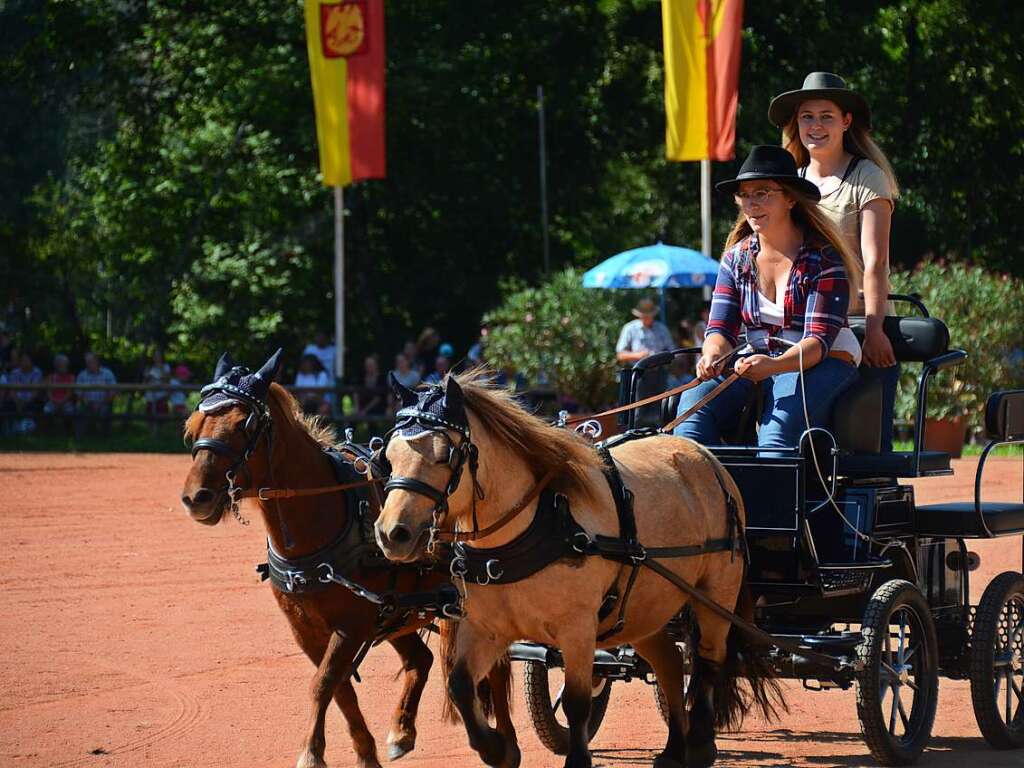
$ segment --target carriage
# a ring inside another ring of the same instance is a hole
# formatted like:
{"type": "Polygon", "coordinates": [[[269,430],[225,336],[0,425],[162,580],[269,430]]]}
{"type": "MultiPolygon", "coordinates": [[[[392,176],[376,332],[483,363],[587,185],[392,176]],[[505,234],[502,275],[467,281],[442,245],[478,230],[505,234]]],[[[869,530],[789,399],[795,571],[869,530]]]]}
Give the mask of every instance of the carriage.
{"type": "MultiPolygon", "coordinates": [[[[987,460],[996,446],[1024,441],[1024,390],[996,392],[987,401],[984,424],[991,440],[979,459],[972,502],[916,505],[913,487],[899,480],[952,474],[949,454],[923,448],[923,429],[929,383],[938,372],[965,362],[966,352],[949,347],[949,330],[915,297],[893,296],[915,304],[921,316],[886,318],[885,329],[900,363],[921,363],[912,451],[881,453],[881,388],[879,382],[860,382],[842,398],[831,429],[806,432],[799,448],[765,457],[752,447],[754,418],[724,446],[711,449],[739,485],[747,513],[748,582],[756,602],[755,622],[763,637],[763,651],[777,677],[800,680],[809,691],[856,687],[858,716],[866,742],[879,764],[894,765],[913,763],[928,743],[936,711],[939,677],[969,680],[975,716],[982,734],[995,749],[1024,748],[1024,577],[1019,570],[1002,573],[989,584],[977,606],[970,602],[970,580],[980,561],[967,544],[977,538],[1021,535],[1024,568],[1024,503],[996,503],[983,500],[983,477],[987,460]]],[[[561,755],[568,749],[568,732],[559,719],[561,694],[553,681],[562,662],[559,649],[522,641],[511,646],[512,659],[524,663],[525,692],[532,724],[544,746],[561,755]]],[[[596,652],[589,735],[597,733],[615,681],[639,679],[654,683],[653,672],[630,647],[596,652]]],[[[640,379],[678,354],[693,354],[700,349],[685,349],[651,356],[621,373],[620,404],[635,402],[640,379]]],[[[669,626],[685,658],[690,635],[685,614],[669,626]]],[[[609,443],[643,435],[633,411],[621,418],[625,434],[608,439],[609,443]]],[[[663,424],[675,414],[677,397],[663,402],[663,424]]]]}

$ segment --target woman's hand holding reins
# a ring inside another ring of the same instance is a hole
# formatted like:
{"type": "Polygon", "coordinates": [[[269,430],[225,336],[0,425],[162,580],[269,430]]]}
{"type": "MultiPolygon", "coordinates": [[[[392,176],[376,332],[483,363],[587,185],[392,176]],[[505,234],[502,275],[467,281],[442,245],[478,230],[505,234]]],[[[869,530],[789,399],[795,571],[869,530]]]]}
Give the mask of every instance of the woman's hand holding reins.
{"type": "Polygon", "coordinates": [[[734,369],[736,373],[742,377],[755,382],[768,378],[778,372],[777,367],[777,363],[775,359],[763,354],[756,354],[746,357],[740,358],[736,363],[734,369]]]}

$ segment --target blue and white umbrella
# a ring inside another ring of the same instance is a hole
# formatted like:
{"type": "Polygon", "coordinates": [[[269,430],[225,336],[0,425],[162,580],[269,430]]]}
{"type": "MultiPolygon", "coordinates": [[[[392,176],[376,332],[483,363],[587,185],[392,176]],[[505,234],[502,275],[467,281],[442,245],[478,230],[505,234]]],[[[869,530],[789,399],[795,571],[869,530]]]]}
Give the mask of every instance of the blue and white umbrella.
{"type": "Polygon", "coordinates": [[[586,272],[583,277],[583,286],[590,288],[665,288],[714,286],[719,266],[718,262],[692,249],[668,245],[659,242],[654,245],[633,249],[612,256],[586,272]]]}

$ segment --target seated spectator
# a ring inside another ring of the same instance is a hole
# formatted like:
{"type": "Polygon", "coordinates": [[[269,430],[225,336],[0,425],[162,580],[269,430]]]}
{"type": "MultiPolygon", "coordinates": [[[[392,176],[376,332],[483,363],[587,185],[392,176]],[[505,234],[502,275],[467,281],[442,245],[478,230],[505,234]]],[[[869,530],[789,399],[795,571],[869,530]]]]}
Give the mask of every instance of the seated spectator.
{"type": "MultiPolygon", "coordinates": [[[[400,384],[407,388],[412,389],[421,383],[421,378],[419,372],[412,368],[408,357],[403,353],[398,353],[395,358],[394,367],[390,373],[400,384]]],[[[389,413],[393,414],[397,410],[398,404],[389,392],[389,413]]]]}
{"type": "MultiPolygon", "coordinates": [[[[162,351],[156,347],[152,354],[150,364],[144,369],[142,380],[144,384],[153,385],[159,385],[168,383],[170,379],[170,367],[165,361],[162,351]]],[[[146,405],[146,411],[149,416],[168,413],[168,394],[165,390],[154,389],[144,392],[144,398],[146,405]]]]}
{"type": "Polygon", "coordinates": [[[330,387],[332,383],[331,378],[323,368],[319,358],[313,354],[304,354],[300,360],[299,368],[294,381],[295,395],[305,413],[329,417],[331,413],[331,407],[330,396],[324,392],[301,388],[308,387],[330,387]]]}
{"type": "Polygon", "coordinates": [[[332,378],[335,374],[335,367],[336,349],[334,344],[330,340],[328,334],[323,331],[317,331],[314,337],[314,341],[306,346],[303,351],[303,355],[311,354],[317,357],[322,369],[332,378]]]}
{"type": "Polygon", "coordinates": [[[428,372],[433,370],[436,357],[439,353],[441,337],[435,328],[427,326],[421,332],[416,343],[415,365],[424,377],[428,372]]]}
{"type": "MultiPolygon", "coordinates": [[[[15,431],[25,433],[34,431],[36,424],[31,414],[38,413],[41,409],[44,391],[37,389],[27,389],[25,390],[14,390],[11,394],[15,413],[18,420],[15,425],[15,431]]],[[[43,378],[40,369],[34,365],[30,355],[26,352],[22,352],[18,359],[18,365],[8,375],[8,384],[42,384],[43,378]]]]}
{"type": "MultiPolygon", "coordinates": [[[[115,395],[115,390],[95,389],[79,391],[76,425],[76,437],[81,438],[89,422],[99,419],[103,434],[109,434],[112,409],[112,402],[115,395]]],[[[102,365],[99,357],[94,352],[87,352],[85,358],[86,367],[75,377],[78,384],[91,385],[116,384],[116,378],[110,370],[102,365]]]]}
{"type": "MultiPolygon", "coordinates": [[[[171,412],[178,416],[185,417],[189,416],[190,408],[188,402],[188,392],[181,390],[175,390],[170,393],[169,401],[169,405],[171,412]]],[[[186,385],[191,380],[191,371],[185,364],[179,364],[173,370],[173,375],[168,384],[174,386],[186,385]]]]}
{"type": "Polygon", "coordinates": [[[356,390],[356,413],[363,416],[372,415],[385,415],[387,406],[387,389],[384,377],[380,374],[378,362],[375,355],[371,355],[365,358],[363,375],[356,390]]]}
{"type": "Polygon", "coordinates": [[[476,342],[472,345],[467,353],[467,359],[470,367],[474,368],[484,363],[485,359],[485,347],[489,331],[488,327],[485,325],[480,328],[479,336],[476,342]]]}
{"type": "Polygon", "coordinates": [[[411,340],[407,340],[402,347],[402,353],[408,360],[411,368],[419,374],[421,381],[424,371],[417,366],[417,352],[416,343],[411,340]]]}
{"type": "Polygon", "coordinates": [[[74,397],[72,391],[64,386],[56,386],[75,383],[75,375],[69,372],[69,358],[63,354],[57,354],[53,360],[54,371],[45,377],[45,382],[52,386],[47,391],[47,397],[43,410],[47,415],[70,416],[74,414],[74,397]]]}
{"type": "Polygon", "coordinates": [[[435,360],[434,368],[424,379],[425,383],[431,384],[440,383],[443,379],[450,369],[450,359],[443,355],[438,355],[435,360]]]}

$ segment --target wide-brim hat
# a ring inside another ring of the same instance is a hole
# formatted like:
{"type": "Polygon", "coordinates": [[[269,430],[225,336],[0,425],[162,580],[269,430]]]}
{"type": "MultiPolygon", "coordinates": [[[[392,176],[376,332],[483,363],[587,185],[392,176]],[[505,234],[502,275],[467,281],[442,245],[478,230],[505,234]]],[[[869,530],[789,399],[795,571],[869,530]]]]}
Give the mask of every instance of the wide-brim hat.
{"type": "Polygon", "coordinates": [[[863,97],[848,87],[844,79],[836,74],[825,72],[812,72],[806,76],[801,89],[785,92],[777,96],[771,101],[768,114],[770,121],[778,127],[783,127],[789,122],[800,103],[814,99],[825,99],[835,102],[846,112],[852,113],[855,120],[866,128],[870,128],[871,118],[869,105],[863,97]]]}
{"type": "Polygon", "coordinates": [[[652,299],[643,297],[631,311],[634,316],[638,318],[657,315],[659,311],[658,307],[652,299]]]}
{"type": "Polygon", "coordinates": [[[716,190],[735,194],[741,182],[763,179],[775,180],[795,189],[816,203],[820,198],[820,190],[816,184],[798,175],[795,160],[789,152],[780,146],[772,145],[760,145],[754,147],[742,164],[736,177],[716,184],[716,190]]]}

